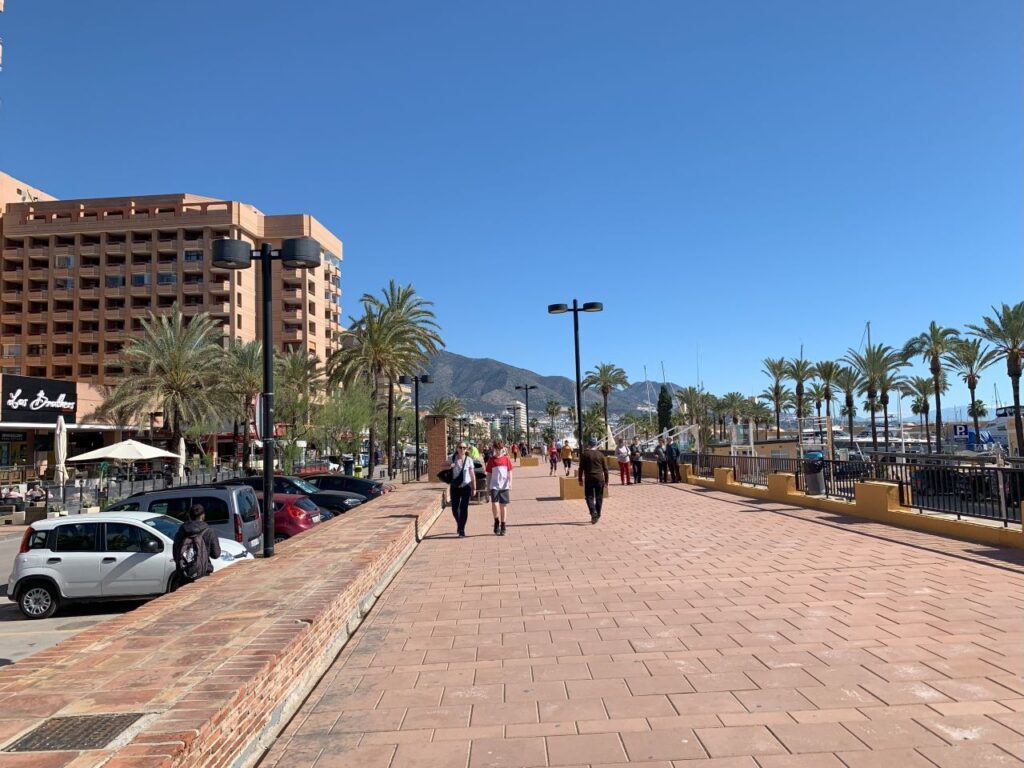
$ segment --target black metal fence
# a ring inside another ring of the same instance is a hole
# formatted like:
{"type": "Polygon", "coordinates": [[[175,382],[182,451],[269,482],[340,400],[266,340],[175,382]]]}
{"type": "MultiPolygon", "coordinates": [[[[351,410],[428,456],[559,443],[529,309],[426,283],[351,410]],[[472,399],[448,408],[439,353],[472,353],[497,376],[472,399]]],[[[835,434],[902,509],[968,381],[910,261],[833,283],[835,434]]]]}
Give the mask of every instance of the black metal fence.
{"type": "MultiPolygon", "coordinates": [[[[949,458],[895,457],[890,454],[846,461],[818,460],[824,496],[854,501],[856,482],[873,481],[891,482],[898,485],[900,504],[918,510],[1000,521],[1005,525],[1021,522],[1021,504],[1024,499],[1024,467],[1017,463],[1000,466],[949,458]]],[[[783,472],[795,475],[797,490],[808,488],[802,460],[786,458],[738,456],[686,453],[681,458],[681,463],[689,464],[698,477],[713,478],[717,467],[731,467],[736,482],[767,487],[769,475],[783,472]]]]}

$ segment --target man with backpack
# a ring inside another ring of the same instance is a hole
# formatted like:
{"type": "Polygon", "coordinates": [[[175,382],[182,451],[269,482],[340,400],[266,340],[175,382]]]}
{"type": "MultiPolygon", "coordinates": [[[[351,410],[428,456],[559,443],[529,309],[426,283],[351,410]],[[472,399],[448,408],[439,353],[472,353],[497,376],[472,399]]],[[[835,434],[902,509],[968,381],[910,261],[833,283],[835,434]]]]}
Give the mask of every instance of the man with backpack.
{"type": "Polygon", "coordinates": [[[202,505],[194,504],[188,512],[188,521],[182,524],[175,535],[172,550],[178,577],[184,584],[206,576],[213,572],[212,560],[221,557],[221,550],[217,533],[205,523],[205,511],[202,505]]]}

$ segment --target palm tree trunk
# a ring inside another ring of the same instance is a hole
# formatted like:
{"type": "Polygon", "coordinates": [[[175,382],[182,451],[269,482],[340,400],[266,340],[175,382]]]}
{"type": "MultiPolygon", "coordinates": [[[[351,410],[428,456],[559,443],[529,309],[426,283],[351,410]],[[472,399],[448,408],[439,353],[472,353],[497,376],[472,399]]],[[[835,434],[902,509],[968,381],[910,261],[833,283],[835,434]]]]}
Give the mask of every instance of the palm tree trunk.
{"type": "Polygon", "coordinates": [[[930,423],[927,410],[924,413],[924,419],[926,438],[926,446],[929,453],[931,452],[931,442],[930,427],[930,423]]]}
{"type": "Polygon", "coordinates": [[[853,419],[854,401],[852,395],[847,397],[846,402],[848,413],[848,423],[850,447],[851,449],[855,446],[854,439],[854,423],[853,419]]]}
{"type": "MultiPolygon", "coordinates": [[[[609,428],[608,413],[608,394],[602,390],[603,408],[603,412],[605,428],[605,433],[604,440],[608,439],[607,438],[607,433],[609,428]]],[[[582,447],[582,441],[581,444],[582,447]]]]}
{"type": "Polygon", "coordinates": [[[1024,455],[1024,419],[1022,419],[1020,399],[1020,378],[1021,374],[1019,362],[1018,363],[1016,375],[1011,377],[1011,388],[1014,406],[1015,416],[1015,429],[1017,441],[1017,455],[1024,455]]]}
{"type": "Polygon", "coordinates": [[[936,417],[935,421],[936,431],[936,453],[942,453],[942,423],[940,383],[941,371],[936,360],[932,366],[934,389],[936,408],[936,417]]]}
{"type": "Polygon", "coordinates": [[[387,423],[386,453],[388,464],[389,477],[394,477],[393,471],[394,445],[393,447],[392,435],[394,427],[394,384],[393,379],[389,374],[388,381],[387,423]]]}
{"type": "Polygon", "coordinates": [[[976,445],[980,445],[981,441],[980,436],[980,432],[979,419],[976,407],[975,387],[969,387],[971,402],[971,411],[973,414],[973,419],[976,445]]]}
{"type": "Polygon", "coordinates": [[[780,402],[776,399],[775,406],[775,414],[776,436],[777,440],[781,439],[781,429],[780,425],[781,413],[781,406],[780,402]]]}
{"type": "Polygon", "coordinates": [[[888,397],[886,397],[881,400],[883,408],[884,419],[883,423],[884,433],[884,450],[889,451],[889,422],[888,401],[888,397]]]}
{"type": "Polygon", "coordinates": [[[374,474],[375,467],[376,429],[375,425],[377,413],[378,387],[378,377],[375,371],[371,377],[371,384],[372,418],[369,429],[368,450],[368,476],[372,478],[374,474]]]}
{"type": "Polygon", "coordinates": [[[870,414],[872,438],[872,447],[873,451],[877,451],[877,429],[876,418],[875,401],[876,395],[869,391],[868,397],[869,401],[870,414]]]}

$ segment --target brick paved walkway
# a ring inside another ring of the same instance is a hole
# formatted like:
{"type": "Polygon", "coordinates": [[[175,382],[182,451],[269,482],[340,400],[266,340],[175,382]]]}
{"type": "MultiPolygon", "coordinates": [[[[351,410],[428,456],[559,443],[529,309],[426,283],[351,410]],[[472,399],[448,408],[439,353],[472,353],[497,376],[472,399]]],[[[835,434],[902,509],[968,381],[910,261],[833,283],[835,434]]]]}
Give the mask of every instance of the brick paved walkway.
{"type": "Polygon", "coordinates": [[[514,768],[624,764],[654,768],[891,768],[1024,766],[1024,559],[1020,554],[784,507],[678,486],[613,487],[602,523],[591,527],[582,502],[553,501],[558,485],[544,470],[517,470],[509,532],[503,539],[491,535],[489,510],[471,506],[469,537],[457,540],[450,514],[439,521],[265,759],[263,768],[435,768],[514,768]]]}

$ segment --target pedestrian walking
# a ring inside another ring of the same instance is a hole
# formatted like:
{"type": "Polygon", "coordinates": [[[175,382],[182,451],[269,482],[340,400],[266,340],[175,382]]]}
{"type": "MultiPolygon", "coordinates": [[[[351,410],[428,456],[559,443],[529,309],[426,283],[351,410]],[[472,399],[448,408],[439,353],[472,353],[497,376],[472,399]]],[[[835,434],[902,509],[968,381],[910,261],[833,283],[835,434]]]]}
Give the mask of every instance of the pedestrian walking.
{"type": "Polygon", "coordinates": [[[658,483],[668,483],[668,462],[666,448],[666,442],[665,438],[659,437],[654,452],[658,470],[658,483]]]}
{"type": "Polygon", "coordinates": [[[452,478],[450,485],[450,494],[453,514],[456,524],[458,537],[464,537],[468,514],[469,501],[476,491],[476,477],[475,466],[464,442],[460,442],[456,447],[456,451],[447,464],[451,468],[452,478]]]}
{"type": "Polygon", "coordinates": [[[633,481],[636,485],[642,483],[642,449],[639,442],[639,438],[635,436],[630,447],[629,452],[633,481]]]}
{"type": "Polygon", "coordinates": [[[566,477],[570,476],[572,466],[573,450],[568,440],[564,440],[560,453],[560,454],[564,467],[566,477]]]}
{"type": "Polygon", "coordinates": [[[601,517],[605,488],[608,482],[608,472],[604,454],[596,448],[598,439],[591,437],[588,442],[588,449],[582,452],[580,457],[578,475],[579,482],[584,488],[585,499],[591,518],[592,524],[596,524],[601,517]]]}
{"type": "Polygon", "coordinates": [[[511,441],[510,448],[512,459],[518,461],[519,457],[519,453],[518,444],[511,441]]]}
{"type": "Polygon", "coordinates": [[[632,485],[630,459],[630,452],[628,447],[622,439],[618,437],[617,441],[616,456],[620,473],[620,481],[622,485],[632,485]]]}
{"type": "Polygon", "coordinates": [[[676,483],[681,482],[679,463],[681,456],[681,447],[677,437],[673,442],[668,444],[666,451],[667,468],[669,473],[670,478],[669,482],[676,483]]]}
{"type": "Polygon", "coordinates": [[[559,452],[557,443],[553,440],[548,448],[548,454],[550,469],[549,476],[553,476],[557,472],[559,460],[559,452]]]}
{"type": "Polygon", "coordinates": [[[510,502],[510,487],[513,465],[504,448],[503,441],[499,440],[494,441],[492,458],[487,463],[486,468],[489,478],[488,483],[494,520],[494,534],[504,536],[506,532],[506,518],[507,508],[510,502]]]}
{"type": "Polygon", "coordinates": [[[183,583],[189,583],[213,573],[212,560],[217,559],[222,555],[218,537],[213,529],[209,528],[205,521],[205,510],[201,504],[194,504],[187,513],[188,520],[177,529],[172,546],[172,553],[179,581],[183,583]]]}

